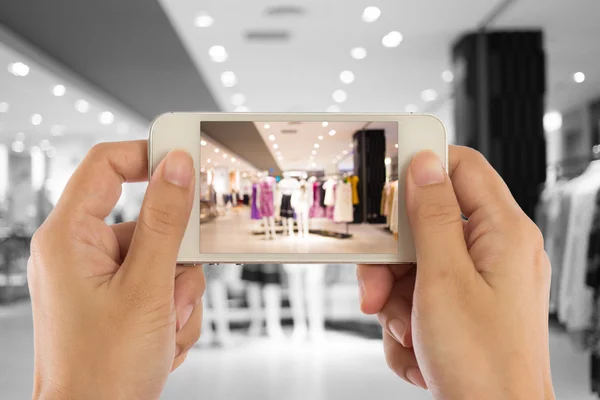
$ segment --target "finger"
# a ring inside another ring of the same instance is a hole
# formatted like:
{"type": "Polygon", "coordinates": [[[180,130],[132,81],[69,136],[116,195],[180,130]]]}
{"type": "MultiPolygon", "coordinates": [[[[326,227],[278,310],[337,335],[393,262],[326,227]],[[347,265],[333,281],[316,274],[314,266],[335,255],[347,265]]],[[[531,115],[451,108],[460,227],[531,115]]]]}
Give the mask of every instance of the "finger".
{"type": "Polygon", "coordinates": [[[147,189],[130,247],[122,270],[126,278],[130,277],[135,280],[141,279],[145,282],[160,285],[170,282],[172,286],[174,280],[175,266],[180,247],[190,216],[194,193],[195,172],[192,159],[189,154],[183,151],[171,151],[159,165],[153,175],[147,189]]]}
{"type": "Polygon", "coordinates": [[[415,273],[411,273],[410,275],[395,283],[390,296],[388,300],[382,309],[377,315],[380,323],[387,333],[403,346],[408,348],[412,347],[412,324],[411,320],[412,310],[412,302],[415,283],[415,273]]]}
{"type": "Polygon", "coordinates": [[[394,373],[404,380],[416,386],[427,389],[427,386],[418,365],[414,351],[410,348],[405,348],[386,332],[384,332],[383,338],[384,350],[387,364],[394,373]]]}
{"type": "Polygon", "coordinates": [[[56,213],[69,215],[69,220],[79,220],[83,217],[92,216],[103,220],[108,216],[121,196],[123,182],[137,182],[147,180],[148,176],[147,147],[147,141],[130,141],[128,142],[102,143],[93,147],[71,177],[56,207],[56,213]]]}
{"type": "Polygon", "coordinates": [[[423,276],[426,281],[446,276],[458,277],[475,271],[466,246],[461,211],[450,180],[444,169],[440,160],[432,151],[423,151],[416,155],[410,164],[406,180],[406,207],[416,249],[419,276],[423,276]]]}
{"type": "Polygon", "coordinates": [[[200,303],[205,290],[205,280],[202,265],[192,266],[180,267],[181,272],[175,277],[175,291],[174,295],[175,307],[177,314],[177,328],[178,332],[187,322],[193,311],[200,303]]]}
{"type": "Polygon", "coordinates": [[[378,313],[387,301],[393,286],[395,280],[400,279],[414,269],[414,265],[407,264],[397,265],[373,265],[359,264],[357,267],[357,274],[361,303],[361,311],[366,314],[374,314],[378,313]]]}
{"type": "Polygon", "coordinates": [[[183,353],[176,357],[172,365],[171,372],[175,371],[178,368],[184,363],[187,358],[189,351],[184,353],[183,353]]]}
{"type": "Polygon", "coordinates": [[[201,305],[198,305],[193,311],[185,326],[184,324],[176,335],[176,349],[175,358],[189,351],[200,338],[202,318],[203,309],[201,305]]]}
{"type": "Polygon", "coordinates": [[[124,260],[128,252],[133,234],[135,230],[136,225],[136,221],[127,222],[111,225],[111,228],[116,238],[119,245],[120,251],[120,258],[121,262],[124,260]]]}

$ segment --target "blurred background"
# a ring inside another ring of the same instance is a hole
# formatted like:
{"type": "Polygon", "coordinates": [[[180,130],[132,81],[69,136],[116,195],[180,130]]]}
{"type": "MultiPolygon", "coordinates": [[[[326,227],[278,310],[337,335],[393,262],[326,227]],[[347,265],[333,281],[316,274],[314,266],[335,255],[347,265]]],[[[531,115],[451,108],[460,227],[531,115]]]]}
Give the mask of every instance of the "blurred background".
{"type": "MultiPolygon", "coordinates": [[[[397,1],[389,0],[204,0],[70,0],[52,1],[21,0],[0,2],[0,388],[1,398],[20,399],[31,395],[33,368],[32,325],[25,272],[31,235],[52,209],[72,172],[91,147],[98,142],[147,138],[149,124],[158,114],[169,111],[292,112],[424,112],[438,115],[446,124],[451,142],[479,148],[499,171],[524,209],[541,226],[553,267],[550,323],[553,378],[558,399],[589,400],[600,388],[600,355],[597,292],[600,248],[596,200],[600,182],[600,50],[598,46],[600,3],[594,0],[454,0],[397,1]]],[[[360,315],[354,265],[251,265],[206,266],[208,308],[203,336],[183,367],[170,376],[164,399],[228,398],[269,399],[364,399],[429,398],[429,394],[404,383],[387,370],[377,320],[360,315]]],[[[203,164],[203,178],[220,190],[219,197],[207,192],[202,211],[204,224],[235,213],[249,213],[251,189],[240,177],[258,177],[261,157],[282,160],[306,156],[306,172],[346,173],[361,170],[353,163],[352,132],[346,132],[346,146],[329,146],[326,151],[300,154],[293,140],[277,142],[280,132],[264,133],[264,153],[254,153],[217,131],[206,135],[208,144],[232,156],[203,164]],[[215,182],[215,171],[223,175],[223,183],[215,182]]],[[[109,222],[135,220],[146,185],[127,185],[109,222]]],[[[395,184],[391,166],[396,164],[393,148],[381,154],[386,186],[395,184]]],[[[352,220],[356,226],[372,221],[352,220]]]]}

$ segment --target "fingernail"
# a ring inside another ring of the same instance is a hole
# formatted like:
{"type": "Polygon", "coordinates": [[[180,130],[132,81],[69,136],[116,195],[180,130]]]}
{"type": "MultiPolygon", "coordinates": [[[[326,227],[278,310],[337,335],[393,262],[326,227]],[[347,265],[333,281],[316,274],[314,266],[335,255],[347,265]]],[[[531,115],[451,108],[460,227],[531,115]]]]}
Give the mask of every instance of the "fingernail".
{"type": "Polygon", "coordinates": [[[166,156],[163,174],[163,178],[167,181],[175,185],[186,188],[190,186],[193,176],[193,161],[189,154],[184,151],[176,150],[171,152],[166,156]]]}
{"type": "Polygon", "coordinates": [[[410,168],[413,181],[417,186],[424,186],[442,183],[445,179],[445,172],[440,159],[436,154],[430,151],[423,151],[416,155],[413,160],[410,168]]]}
{"type": "Polygon", "coordinates": [[[395,318],[388,323],[388,328],[398,343],[404,345],[403,342],[403,338],[405,334],[406,325],[405,325],[403,321],[397,318],[395,318]]]}
{"type": "Polygon", "coordinates": [[[427,388],[424,378],[419,368],[414,367],[407,369],[406,375],[408,380],[415,385],[421,388],[426,390],[427,388]]]}
{"type": "Polygon", "coordinates": [[[179,329],[180,329],[186,324],[189,319],[194,308],[194,305],[189,305],[182,309],[181,314],[179,320],[179,329]]]}

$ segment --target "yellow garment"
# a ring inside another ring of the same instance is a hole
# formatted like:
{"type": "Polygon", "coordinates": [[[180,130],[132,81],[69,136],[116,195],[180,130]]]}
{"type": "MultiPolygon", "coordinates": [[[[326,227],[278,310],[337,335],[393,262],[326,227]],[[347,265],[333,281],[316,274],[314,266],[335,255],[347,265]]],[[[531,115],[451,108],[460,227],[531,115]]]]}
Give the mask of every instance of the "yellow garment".
{"type": "Polygon", "coordinates": [[[398,182],[395,182],[390,185],[386,202],[387,211],[386,216],[391,217],[392,213],[393,201],[395,195],[396,197],[397,183],[398,182]]]}
{"type": "Polygon", "coordinates": [[[352,188],[352,201],[353,205],[357,205],[361,203],[360,202],[357,187],[359,180],[360,179],[356,176],[352,176],[348,179],[351,184],[352,188]]]}

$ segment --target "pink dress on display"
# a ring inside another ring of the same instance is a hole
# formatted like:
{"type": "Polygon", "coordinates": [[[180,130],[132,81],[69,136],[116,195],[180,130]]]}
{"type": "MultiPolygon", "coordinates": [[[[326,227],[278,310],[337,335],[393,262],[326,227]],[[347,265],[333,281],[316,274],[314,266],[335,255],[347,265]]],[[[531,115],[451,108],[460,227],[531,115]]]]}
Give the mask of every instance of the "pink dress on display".
{"type": "Polygon", "coordinates": [[[271,177],[267,177],[259,182],[260,196],[259,212],[262,217],[274,217],[274,196],[273,189],[276,183],[275,178],[271,177]]]}

